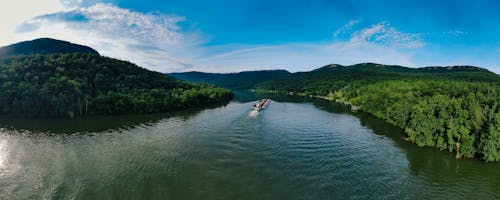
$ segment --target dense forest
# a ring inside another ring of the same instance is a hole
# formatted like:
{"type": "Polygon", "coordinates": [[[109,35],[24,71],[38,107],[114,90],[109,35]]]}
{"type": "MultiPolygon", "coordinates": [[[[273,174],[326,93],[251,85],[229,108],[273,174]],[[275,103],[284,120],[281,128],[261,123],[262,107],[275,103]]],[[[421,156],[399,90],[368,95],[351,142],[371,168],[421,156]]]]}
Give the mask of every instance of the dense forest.
{"type": "Polygon", "coordinates": [[[291,73],[285,70],[263,70],[261,71],[248,71],[236,73],[229,73],[225,74],[221,73],[213,73],[193,72],[175,73],[167,74],[171,76],[179,79],[188,81],[206,83],[216,85],[222,87],[240,90],[245,89],[249,89],[253,88],[256,84],[261,82],[275,79],[285,77],[291,74],[291,73]]]}
{"type": "Polygon", "coordinates": [[[275,79],[257,84],[255,88],[267,90],[275,90],[289,92],[295,92],[304,93],[308,95],[327,95],[344,87],[348,84],[363,85],[389,80],[399,80],[403,79],[410,80],[451,80],[499,82],[500,78],[497,74],[488,71],[484,69],[470,66],[438,67],[412,68],[397,66],[384,65],[372,63],[363,63],[350,66],[330,65],[308,72],[303,72],[295,73],[285,77],[275,79]]]}
{"type": "Polygon", "coordinates": [[[280,92],[293,92],[297,94],[327,96],[339,102],[343,102],[361,107],[365,111],[370,113],[402,128],[408,136],[408,140],[420,146],[429,146],[457,153],[457,157],[469,158],[478,157],[487,161],[500,161],[500,76],[481,68],[467,66],[445,67],[409,68],[398,66],[391,66],[368,63],[351,66],[329,65],[311,72],[297,73],[284,78],[269,81],[258,84],[256,88],[262,90],[280,92]]]}
{"type": "Polygon", "coordinates": [[[169,77],[161,73],[150,71],[131,63],[88,53],[60,53],[54,54],[16,56],[0,59],[0,114],[12,114],[25,116],[46,117],[69,117],[99,114],[146,113],[160,112],[183,109],[207,105],[232,99],[232,94],[229,90],[201,84],[193,84],[169,77]]]}

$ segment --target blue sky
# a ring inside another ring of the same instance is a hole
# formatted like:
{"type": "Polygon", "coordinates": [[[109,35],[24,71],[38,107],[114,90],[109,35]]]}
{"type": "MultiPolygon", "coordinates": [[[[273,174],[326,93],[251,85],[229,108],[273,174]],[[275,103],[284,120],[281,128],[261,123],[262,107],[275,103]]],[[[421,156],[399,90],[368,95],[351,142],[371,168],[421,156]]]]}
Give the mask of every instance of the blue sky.
{"type": "Polygon", "coordinates": [[[92,46],[106,56],[129,60],[150,69],[163,72],[184,71],[232,72],[246,70],[271,69],[286,69],[292,71],[302,71],[314,69],[330,63],[349,65],[364,62],[405,65],[411,67],[462,65],[473,65],[487,68],[496,73],[500,73],[500,14],[500,2],[492,0],[395,1],[356,0],[332,1],[310,0],[299,1],[281,0],[270,1],[260,0],[247,1],[223,0],[219,1],[161,0],[138,1],[132,0],[18,0],[3,8],[12,15],[11,20],[0,20],[0,45],[41,37],[52,37],[92,46]],[[44,2],[28,11],[22,9],[27,3],[34,4],[44,2]]]}

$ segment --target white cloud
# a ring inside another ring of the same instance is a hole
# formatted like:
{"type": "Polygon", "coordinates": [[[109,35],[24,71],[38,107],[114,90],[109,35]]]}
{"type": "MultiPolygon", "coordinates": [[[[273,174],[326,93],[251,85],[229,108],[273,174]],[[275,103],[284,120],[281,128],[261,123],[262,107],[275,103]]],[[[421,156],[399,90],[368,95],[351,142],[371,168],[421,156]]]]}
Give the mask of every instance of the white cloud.
{"type": "Polygon", "coordinates": [[[32,19],[34,17],[45,14],[60,11],[64,9],[63,5],[57,0],[13,0],[6,2],[4,1],[0,7],[0,12],[2,16],[0,19],[0,46],[8,44],[14,41],[17,39],[14,34],[14,32],[17,26],[24,21],[32,19]]]}
{"type": "Polygon", "coordinates": [[[397,30],[386,22],[382,22],[372,26],[353,33],[350,42],[354,44],[364,43],[366,42],[395,47],[412,48],[416,48],[424,46],[424,43],[421,38],[421,34],[405,33],[397,30]]]}
{"type": "Polygon", "coordinates": [[[451,30],[446,32],[445,33],[445,34],[452,35],[458,37],[463,36],[468,34],[467,32],[460,30],[451,30]]]}
{"type": "Polygon", "coordinates": [[[24,39],[29,39],[41,37],[51,37],[91,46],[104,55],[121,59],[128,60],[157,71],[168,71],[174,69],[179,69],[190,65],[179,59],[177,55],[198,45],[202,42],[197,35],[193,33],[181,33],[181,29],[178,24],[186,19],[180,16],[143,13],[117,7],[110,4],[99,3],[88,7],[83,7],[40,16],[24,22],[18,29],[18,37],[24,39]]]}
{"type": "Polygon", "coordinates": [[[346,64],[353,64],[361,62],[376,62],[414,66],[411,52],[404,50],[420,47],[423,43],[418,34],[402,33],[384,22],[353,32],[354,27],[359,24],[360,20],[351,20],[343,27],[335,32],[334,35],[344,34],[351,35],[347,40],[324,43],[301,43],[261,46],[231,44],[216,46],[205,46],[202,35],[181,29],[179,23],[185,20],[184,16],[168,15],[153,13],[143,13],[118,7],[111,4],[95,3],[88,6],[79,0],[62,0],[63,8],[51,14],[44,14],[26,21],[19,26],[16,36],[17,41],[43,37],[51,37],[90,46],[94,48],[104,55],[133,62],[153,70],[165,72],[195,70],[220,72],[277,68],[284,68],[293,71],[301,71],[311,69],[331,63],[346,64]]]}
{"type": "MultiPolygon", "coordinates": [[[[415,67],[414,56],[415,51],[424,45],[424,43],[419,34],[406,33],[398,31],[387,23],[383,22],[355,31],[351,31],[351,37],[343,41],[334,41],[327,43],[300,43],[262,46],[226,45],[211,48],[207,51],[216,53],[206,55],[201,59],[196,62],[192,68],[186,68],[185,71],[195,70],[202,71],[232,72],[244,70],[252,70],[276,68],[282,68],[294,71],[300,71],[311,70],[332,63],[346,65],[368,62],[373,62],[387,64],[392,64],[415,67]]],[[[344,34],[351,30],[352,27],[360,21],[352,20],[336,32],[344,34]]]]}
{"type": "Polygon", "coordinates": [[[130,38],[135,40],[130,43],[145,44],[143,43],[150,44],[160,42],[166,45],[177,45],[183,39],[181,34],[177,32],[179,30],[178,23],[184,20],[184,17],[145,14],[116,7],[109,4],[97,4],[87,8],[82,8],[72,12],[80,13],[88,19],[88,22],[84,23],[78,23],[72,24],[72,29],[81,29],[89,31],[93,31],[103,37],[124,38],[130,38]]]}
{"type": "Polygon", "coordinates": [[[334,38],[339,36],[344,33],[350,31],[353,27],[354,26],[360,22],[360,20],[350,20],[348,23],[333,33],[333,36],[334,38]]]}
{"type": "MultiPolygon", "coordinates": [[[[346,65],[367,62],[372,62],[388,64],[395,64],[407,66],[415,66],[411,52],[400,51],[386,46],[367,43],[363,45],[353,45],[349,42],[337,42],[325,44],[303,44],[303,43],[255,47],[251,46],[245,47],[240,47],[234,50],[221,54],[216,54],[196,61],[192,68],[187,68],[183,71],[189,71],[193,70],[202,71],[227,72],[235,72],[245,70],[276,69],[286,69],[292,71],[305,71],[314,69],[332,63],[346,65]]],[[[212,47],[218,51],[218,49],[228,49],[224,46],[219,47],[212,47]]]]}
{"type": "MultiPolygon", "coordinates": [[[[156,13],[143,13],[118,7],[111,4],[96,3],[88,5],[89,1],[65,0],[62,4],[55,0],[48,0],[38,4],[39,0],[17,0],[18,4],[13,3],[10,8],[0,7],[0,11],[8,13],[9,18],[0,18],[1,25],[0,32],[0,44],[5,44],[42,37],[50,37],[90,46],[96,49],[103,55],[133,62],[150,69],[163,72],[186,71],[193,70],[213,72],[232,72],[246,70],[273,69],[287,69],[293,71],[305,71],[333,63],[347,65],[365,62],[374,62],[386,64],[395,64],[413,67],[440,64],[447,65],[456,63],[485,65],[476,59],[458,60],[451,56],[445,56],[422,54],[425,43],[421,34],[402,32],[386,22],[379,23],[359,29],[361,25],[359,20],[352,20],[332,34],[343,38],[333,38],[331,42],[311,43],[294,43],[271,45],[258,45],[230,44],[215,46],[207,46],[202,35],[190,30],[183,30],[179,24],[185,20],[184,16],[168,15],[156,13]],[[35,10],[22,14],[21,10],[25,4],[30,2],[40,6],[28,7],[35,10]],[[18,33],[13,33],[17,26],[18,33]],[[9,21],[13,15],[14,22],[9,21]],[[13,14],[20,12],[20,15],[13,14]]],[[[463,34],[455,31],[447,34],[463,34]]],[[[497,57],[498,51],[495,56],[487,56],[492,58],[497,57]]]]}

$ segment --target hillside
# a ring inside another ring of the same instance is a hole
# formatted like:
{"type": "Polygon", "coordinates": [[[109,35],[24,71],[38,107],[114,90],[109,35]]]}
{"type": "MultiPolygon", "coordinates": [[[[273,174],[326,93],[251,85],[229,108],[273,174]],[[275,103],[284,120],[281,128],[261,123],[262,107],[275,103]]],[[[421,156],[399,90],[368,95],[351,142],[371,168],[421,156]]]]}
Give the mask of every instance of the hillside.
{"type": "Polygon", "coordinates": [[[222,87],[234,89],[247,89],[252,88],[258,83],[278,78],[285,77],[291,74],[290,72],[283,70],[264,70],[262,71],[248,71],[236,73],[229,73],[225,74],[221,73],[210,73],[196,72],[174,73],[168,74],[171,76],[183,80],[195,82],[206,83],[216,85],[222,87]]]}
{"type": "Polygon", "coordinates": [[[71,43],[69,42],[47,38],[36,39],[31,41],[27,41],[21,42],[3,47],[0,48],[0,57],[18,56],[23,55],[42,54],[65,53],[82,53],[99,54],[97,51],[89,47],[71,43]]]}
{"type": "Polygon", "coordinates": [[[232,98],[232,94],[227,90],[206,85],[188,83],[165,75],[161,73],[150,71],[131,63],[101,56],[96,53],[79,53],[65,53],[28,55],[11,57],[0,59],[0,114],[40,117],[68,117],[92,115],[97,114],[102,115],[132,113],[153,113],[170,111],[210,105],[216,103],[227,101],[232,98]]]}
{"type": "Polygon", "coordinates": [[[286,77],[257,84],[256,88],[263,91],[288,92],[304,95],[317,95],[350,105],[356,106],[403,129],[408,140],[420,146],[429,146],[456,153],[457,158],[469,158],[478,157],[487,161],[500,161],[500,76],[485,69],[468,66],[411,68],[399,66],[392,66],[368,63],[349,66],[329,65],[310,72],[296,73],[286,77]]]}
{"type": "Polygon", "coordinates": [[[494,73],[482,68],[467,66],[433,67],[417,68],[411,68],[393,65],[384,65],[373,63],[363,63],[350,66],[334,65],[328,65],[309,72],[301,72],[292,74],[288,76],[257,84],[256,88],[267,90],[276,90],[284,92],[290,91],[299,92],[315,95],[326,95],[343,87],[349,82],[372,83],[387,80],[401,80],[405,79],[420,80],[450,80],[499,82],[500,76],[494,73]]]}

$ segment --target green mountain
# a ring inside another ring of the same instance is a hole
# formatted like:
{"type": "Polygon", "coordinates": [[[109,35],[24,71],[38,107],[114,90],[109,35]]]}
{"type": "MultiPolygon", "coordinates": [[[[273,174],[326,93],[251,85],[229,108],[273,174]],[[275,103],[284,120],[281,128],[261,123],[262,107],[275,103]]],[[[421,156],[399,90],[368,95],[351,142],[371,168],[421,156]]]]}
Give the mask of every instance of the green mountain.
{"type": "Polygon", "coordinates": [[[283,70],[265,70],[261,71],[248,71],[236,73],[211,73],[195,72],[175,73],[167,74],[173,77],[183,80],[195,82],[206,83],[215,85],[226,88],[237,89],[247,89],[252,88],[258,83],[278,78],[285,77],[291,74],[290,72],[283,70]]]}
{"type": "Polygon", "coordinates": [[[410,68],[399,66],[382,65],[371,63],[364,63],[351,66],[329,65],[310,72],[296,73],[283,78],[260,83],[256,85],[257,90],[320,96],[354,106],[385,120],[403,129],[408,140],[420,146],[428,146],[456,153],[457,158],[463,157],[467,158],[478,157],[487,161],[500,161],[500,76],[485,69],[469,66],[410,68]]]}
{"type": "Polygon", "coordinates": [[[275,79],[265,82],[260,83],[255,87],[265,90],[276,90],[286,92],[300,92],[315,95],[326,95],[343,87],[348,82],[372,83],[380,81],[391,80],[448,80],[479,81],[485,81],[494,82],[499,81],[499,75],[482,68],[467,66],[435,67],[414,68],[392,65],[385,65],[373,63],[363,63],[350,66],[335,65],[335,64],[325,66],[309,72],[303,72],[295,73],[285,77],[275,79]]]}
{"type": "Polygon", "coordinates": [[[42,117],[70,117],[97,114],[150,113],[160,112],[205,106],[229,100],[232,96],[231,91],[206,85],[188,83],[165,75],[161,73],[150,71],[128,62],[101,56],[91,48],[64,42],[48,39],[36,40],[34,48],[27,46],[30,42],[11,45],[2,49],[16,49],[18,53],[31,55],[10,56],[0,59],[0,114],[42,117]],[[68,50],[61,46],[53,46],[45,50],[40,45],[39,41],[48,41],[67,45],[68,50]],[[31,54],[43,52],[52,54],[31,54]]]}
{"type": "Polygon", "coordinates": [[[99,54],[97,51],[89,47],[71,43],[69,42],[47,38],[42,38],[29,41],[25,41],[3,47],[0,48],[0,57],[19,56],[23,55],[42,54],[65,53],[80,53],[99,54]]]}

